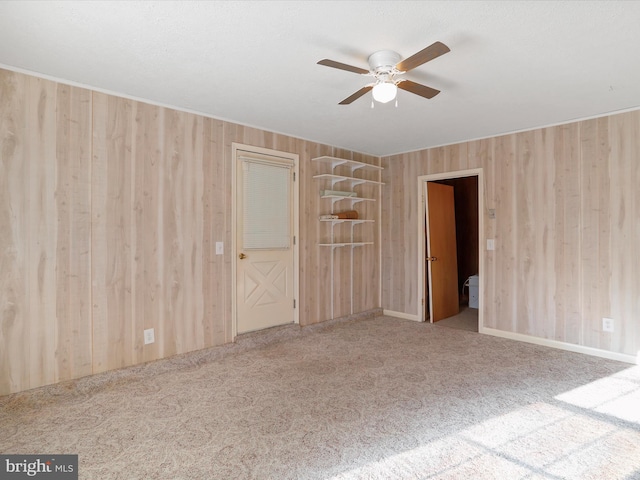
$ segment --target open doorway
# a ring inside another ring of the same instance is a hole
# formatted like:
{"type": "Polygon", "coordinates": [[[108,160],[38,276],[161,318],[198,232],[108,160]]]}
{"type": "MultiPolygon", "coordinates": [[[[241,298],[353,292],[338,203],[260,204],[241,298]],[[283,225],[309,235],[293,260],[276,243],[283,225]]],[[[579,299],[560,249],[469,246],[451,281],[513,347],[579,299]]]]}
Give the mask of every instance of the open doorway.
{"type": "MultiPolygon", "coordinates": [[[[438,321],[438,325],[480,332],[482,323],[481,295],[482,271],[482,262],[480,233],[482,229],[483,194],[482,169],[464,171],[424,176],[419,177],[420,191],[425,192],[426,182],[448,185],[454,189],[457,271],[457,292],[453,293],[457,298],[459,305],[459,313],[438,321]]],[[[420,267],[419,280],[422,297],[422,321],[432,321],[429,314],[433,309],[429,292],[429,264],[427,230],[427,211],[429,207],[424,201],[424,197],[422,193],[420,223],[420,267]]],[[[430,208],[437,208],[436,204],[430,208]]],[[[438,301],[436,296],[433,301],[438,301]]]]}

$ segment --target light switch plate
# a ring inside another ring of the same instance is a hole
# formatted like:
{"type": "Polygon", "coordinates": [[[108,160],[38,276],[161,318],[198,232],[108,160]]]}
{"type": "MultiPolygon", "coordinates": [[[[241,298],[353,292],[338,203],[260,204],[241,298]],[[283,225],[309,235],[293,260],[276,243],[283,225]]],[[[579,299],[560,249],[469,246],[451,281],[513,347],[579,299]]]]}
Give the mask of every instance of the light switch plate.
{"type": "Polygon", "coordinates": [[[223,255],[224,253],[224,246],[223,242],[216,242],[216,255],[223,255]]]}
{"type": "Polygon", "coordinates": [[[154,330],[155,329],[151,328],[149,329],[145,329],[144,332],[144,343],[145,345],[154,343],[155,340],[154,335],[154,330]]]}
{"type": "Polygon", "coordinates": [[[487,250],[493,251],[494,249],[495,251],[495,239],[487,239],[487,250]]]}

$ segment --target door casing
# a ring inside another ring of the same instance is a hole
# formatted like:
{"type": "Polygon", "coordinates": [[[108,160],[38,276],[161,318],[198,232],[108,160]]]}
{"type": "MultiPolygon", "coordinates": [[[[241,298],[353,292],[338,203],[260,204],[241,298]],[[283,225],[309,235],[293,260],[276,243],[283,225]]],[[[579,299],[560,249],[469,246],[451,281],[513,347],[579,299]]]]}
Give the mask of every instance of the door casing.
{"type": "Polygon", "coordinates": [[[293,170],[295,177],[293,184],[293,235],[295,239],[293,246],[294,265],[293,270],[293,287],[295,303],[293,323],[299,324],[300,301],[299,296],[299,270],[300,266],[299,255],[299,158],[297,154],[237,143],[233,142],[232,147],[231,167],[232,175],[232,183],[231,202],[232,206],[231,225],[231,242],[230,246],[231,260],[231,269],[232,341],[237,337],[237,324],[237,263],[238,259],[237,242],[237,204],[236,200],[237,190],[237,163],[242,152],[271,157],[285,158],[293,161],[293,170]]]}
{"type": "Polygon", "coordinates": [[[416,261],[418,265],[418,276],[417,280],[418,292],[416,309],[419,321],[424,322],[426,318],[425,312],[426,300],[424,296],[425,288],[424,278],[425,274],[424,260],[426,256],[425,217],[425,202],[424,195],[426,182],[440,180],[474,176],[478,176],[478,233],[479,265],[478,269],[479,281],[479,298],[478,321],[479,332],[483,333],[484,289],[484,252],[483,248],[484,242],[484,191],[483,168],[465,170],[418,176],[418,196],[417,200],[418,206],[418,223],[417,227],[418,243],[418,249],[416,261]]]}

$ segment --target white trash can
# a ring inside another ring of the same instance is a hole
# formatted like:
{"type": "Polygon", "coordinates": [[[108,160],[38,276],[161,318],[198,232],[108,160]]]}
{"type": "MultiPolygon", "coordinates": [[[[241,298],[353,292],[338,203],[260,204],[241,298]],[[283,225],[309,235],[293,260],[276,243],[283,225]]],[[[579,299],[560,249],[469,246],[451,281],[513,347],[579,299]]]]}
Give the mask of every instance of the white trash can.
{"type": "Polygon", "coordinates": [[[479,275],[473,275],[468,278],[467,283],[468,281],[469,303],[469,307],[477,309],[479,308],[479,275]]]}

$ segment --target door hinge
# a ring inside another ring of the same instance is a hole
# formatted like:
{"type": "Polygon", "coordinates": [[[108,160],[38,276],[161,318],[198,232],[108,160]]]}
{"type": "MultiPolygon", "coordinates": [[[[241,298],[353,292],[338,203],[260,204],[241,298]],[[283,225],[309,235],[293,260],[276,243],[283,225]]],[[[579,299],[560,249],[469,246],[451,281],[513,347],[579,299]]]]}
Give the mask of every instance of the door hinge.
{"type": "Polygon", "coordinates": [[[296,245],[296,236],[293,236],[293,245],[296,245]]]}
{"type": "Polygon", "coordinates": [[[296,172],[293,172],[293,181],[296,181],[296,172]]]}
{"type": "Polygon", "coordinates": [[[295,310],[296,306],[296,301],[294,298],[293,303],[293,307],[295,310]]]}
{"type": "Polygon", "coordinates": [[[424,306],[425,302],[423,297],[421,301],[422,306],[424,306]]]}

